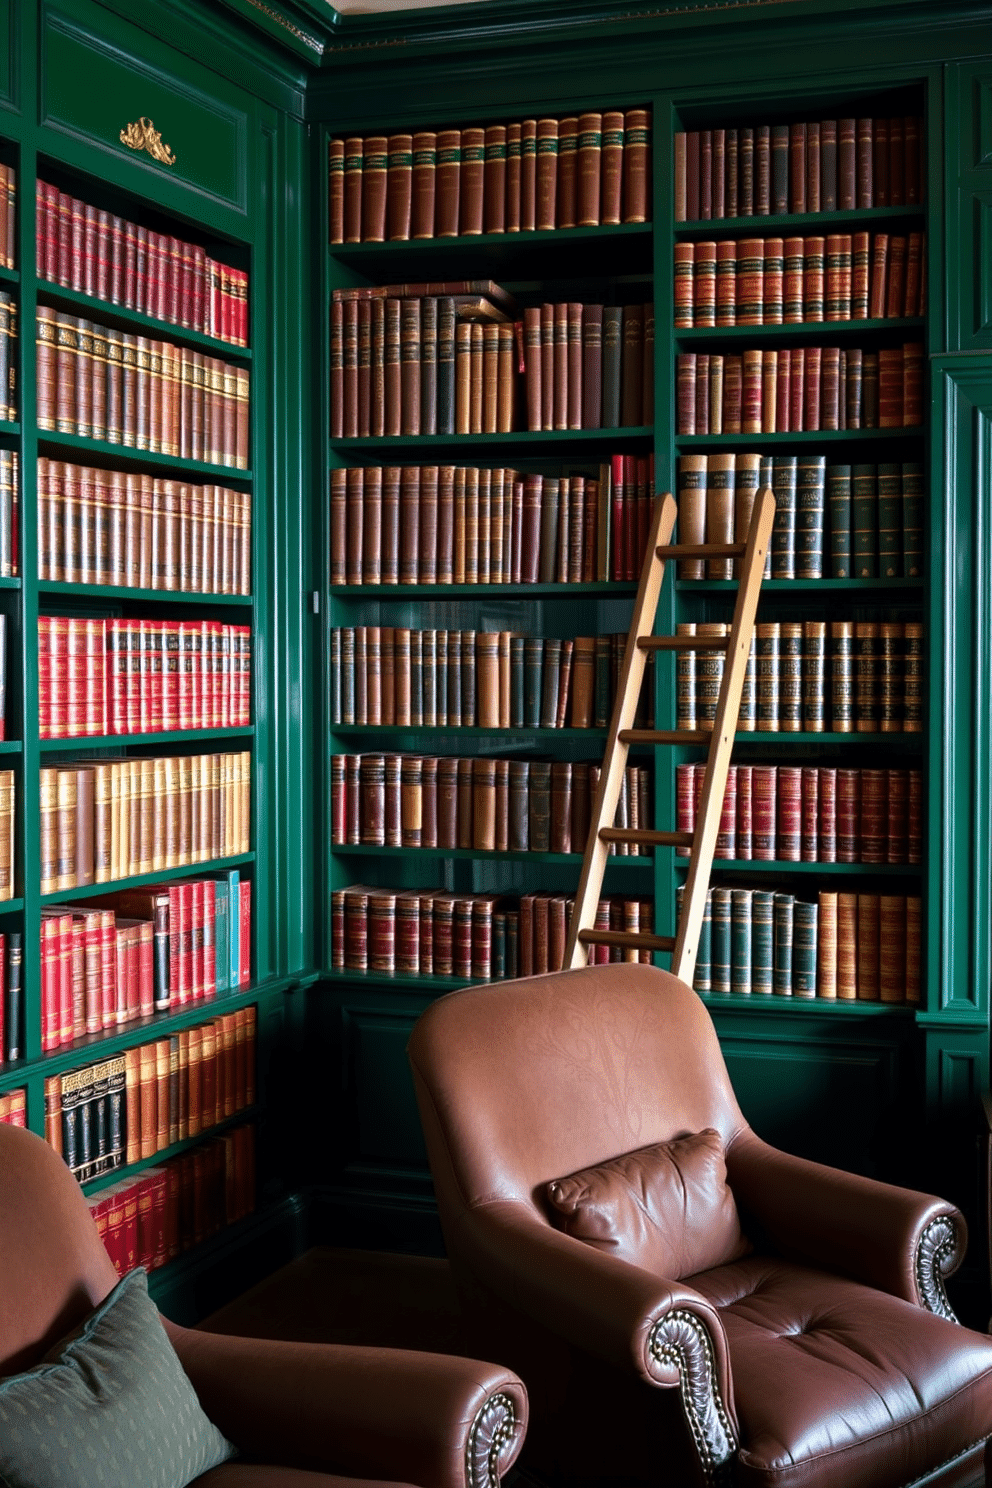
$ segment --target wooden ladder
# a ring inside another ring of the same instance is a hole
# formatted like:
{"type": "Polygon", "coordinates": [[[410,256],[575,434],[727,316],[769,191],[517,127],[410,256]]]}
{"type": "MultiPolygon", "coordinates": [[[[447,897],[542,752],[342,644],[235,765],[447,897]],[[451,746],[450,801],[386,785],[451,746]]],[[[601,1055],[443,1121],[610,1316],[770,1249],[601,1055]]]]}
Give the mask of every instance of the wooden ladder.
{"type": "Polygon", "coordinates": [[[678,509],[671,493],[656,503],[617,692],[565,954],[565,968],[586,965],[591,944],[672,952],[671,972],[691,985],[755,619],[775,510],[774,493],[766,488],[755,498],[746,543],[681,545],[670,543],[678,509]],[[655,846],[689,847],[691,851],[681,914],[675,938],[643,932],[598,930],[595,924],[609,844],[617,842],[655,846]],[[708,744],[708,754],[694,832],[622,828],[613,826],[631,744],[708,744]],[[633,722],[649,651],[725,651],[726,657],[712,731],[634,729],[633,722]],[[680,559],[741,558],[737,599],[729,635],[722,637],[652,635],[667,560],[680,559]]]}

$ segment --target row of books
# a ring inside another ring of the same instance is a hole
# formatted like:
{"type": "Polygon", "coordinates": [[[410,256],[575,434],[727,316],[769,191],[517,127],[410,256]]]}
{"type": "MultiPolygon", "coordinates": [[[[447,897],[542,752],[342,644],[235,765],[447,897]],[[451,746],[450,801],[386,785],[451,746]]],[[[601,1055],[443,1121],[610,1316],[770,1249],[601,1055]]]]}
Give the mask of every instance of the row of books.
{"type": "Polygon", "coordinates": [[[190,1152],[183,1153],[130,1179],[124,1178],[86,1198],[101,1239],[117,1271],[122,1277],[139,1265],[149,1272],[172,1260],[255,1210],[255,1126],[250,1122],[214,1136],[190,1152]]]}
{"type": "Polygon", "coordinates": [[[39,770],[41,894],[62,891],[168,869],[186,867],[250,851],[251,755],[247,752],[110,760],[81,760],[39,770]]]}
{"type": "MultiPolygon", "coordinates": [[[[738,725],[739,731],[784,732],[922,732],[923,723],[923,625],[917,621],[810,620],[759,622],[755,627],[742,696],[738,725]]],[[[712,730],[724,664],[723,652],[679,652],[676,663],[677,716],[679,729],[712,730]]],[[[730,633],[728,624],[679,622],[677,634],[721,637],[730,633]]]]}
{"type": "Polygon", "coordinates": [[[609,724],[626,634],[568,639],[526,637],[509,631],[487,632],[360,626],[331,628],[331,703],[333,724],[493,728],[604,728],[609,724]]]}
{"type": "Polygon", "coordinates": [[[532,431],[595,428],[635,427],[654,423],[654,371],[655,313],[653,304],[602,305],[573,302],[528,306],[524,311],[522,333],[528,430],[532,431]]]}
{"type": "Polygon", "coordinates": [[[715,886],[708,891],[693,984],[697,991],[741,995],[774,995],[837,1000],[919,1004],[921,996],[922,903],[918,896],[822,891],[814,902],[768,890],[715,886]]]}
{"type": "Polygon", "coordinates": [[[23,937],[20,931],[0,931],[0,1065],[20,1059],[24,1055],[23,1006],[23,937]]]}
{"type": "Polygon", "coordinates": [[[828,322],[922,316],[925,300],[924,266],[925,234],[856,233],[676,242],[674,253],[674,324],[676,328],[828,322]]]}
{"type": "Polygon", "coordinates": [[[0,1095],[0,1124],[4,1124],[21,1127],[26,1127],[26,1117],[27,1095],[26,1087],[22,1087],[16,1090],[0,1095]]]}
{"type": "MultiPolygon", "coordinates": [[[[400,754],[332,755],[332,844],[414,848],[429,847],[483,851],[578,853],[585,848],[601,766],[580,762],[437,757],[400,754]]],[[[616,826],[636,828],[652,824],[651,773],[646,767],[626,767],[615,819],[616,826]]],[[[611,844],[619,855],[643,855],[638,844],[611,844]]]]}
{"type": "MultiPolygon", "coordinates": [[[[391,975],[450,977],[491,982],[563,969],[568,921],[573,901],[569,895],[540,892],[513,898],[481,894],[458,895],[439,891],[397,891],[363,885],[353,885],[332,893],[332,965],[335,969],[391,975]]],[[[653,928],[653,908],[650,901],[610,896],[599,901],[596,928],[634,931],[653,928]]],[[[650,953],[597,946],[590,951],[590,962],[650,959],[650,953]]]]}
{"type": "Polygon", "coordinates": [[[588,112],[563,118],[525,119],[504,124],[332,139],[328,146],[330,244],[391,241],[603,225],[647,221],[650,177],[650,112],[645,108],[588,112]]]}
{"type": "Polygon", "coordinates": [[[42,910],[41,936],[42,998],[42,1052],[49,1052],[90,1034],[105,1033],[156,1012],[173,1011],[247,985],[250,978],[251,884],[234,871],[215,877],[164,885],[42,910]]]}
{"type": "Polygon", "coordinates": [[[16,172],[12,166],[0,164],[0,266],[13,270],[16,265],[16,172]]]}
{"type": "Polygon", "coordinates": [[[250,627],[214,621],[166,621],[131,618],[103,619],[68,616],[38,616],[38,667],[39,737],[50,738],[144,734],[164,731],[247,726],[250,722],[252,660],[250,627]]]}
{"type": "Polygon", "coordinates": [[[17,304],[13,294],[0,290],[0,420],[17,421],[17,304]]]}
{"type": "Polygon", "coordinates": [[[39,305],[37,312],[37,420],[39,429],[99,440],[141,450],[241,469],[248,468],[250,374],[248,368],[168,342],[124,332],[39,305]]]}
{"type": "Polygon", "coordinates": [[[248,274],[209,257],[201,246],[158,232],[99,209],[39,179],[36,183],[36,267],[38,276],[60,286],[242,347],[248,344],[248,274]]]}
{"type": "Polygon", "coordinates": [[[434,434],[510,432],[515,426],[516,362],[513,325],[505,312],[485,296],[445,296],[370,298],[336,290],[332,304],[330,355],[330,414],[332,438],[434,434]]]}
{"type": "MultiPolygon", "coordinates": [[[[923,466],[917,461],[827,465],[825,455],[771,456],[740,452],[681,456],[678,462],[679,539],[689,544],[745,542],[756,484],[775,493],[776,513],[765,576],[778,579],[922,577],[923,569],[923,466]]],[[[692,559],[679,561],[680,579],[730,579],[736,566],[723,559],[692,559]]]]}
{"type": "Polygon", "coordinates": [[[923,199],[923,118],[910,115],[885,118],[849,118],[680,132],[675,135],[674,217],[676,222],[790,213],[812,213],[919,204],[923,199]]]}
{"type": "Polygon", "coordinates": [[[121,1167],[151,1157],[180,1141],[198,1135],[254,1104],[255,1008],[228,1014],[170,1036],[127,1049],[124,1053],[45,1080],[46,1122],[57,1101],[61,1128],[61,1155],[81,1184],[121,1167]]]}
{"type": "MultiPolygon", "coordinates": [[[[38,579],[60,582],[126,586],[160,591],[251,595],[252,493],[212,484],[200,485],[127,472],[79,465],[38,456],[38,579]]],[[[0,542],[4,532],[0,513],[0,542]]],[[[0,467],[0,493],[4,484],[0,467]]]]}
{"type": "Polygon", "coordinates": [[[19,451],[0,449],[0,577],[16,577],[19,573],[19,556],[20,499],[19,484],[20,460],[19,451]]]}
{"type": "MultiPolygon", "coordinates": [[[[882,864],[917,864],[922,862],[923,782],[920,769],[854,769],[740,764],[730,765],[714,857],[723,860],[882,864]]],[[[706,766],[700,763],[676,765],[676,829],[694,831],[699,813],[706,766]]],[[[676,848],[676,855],[688,857],[689,848],[676,848]]]]}
{"type": "Polygon", "coordinates": [[[922,343],[914,342],[872,351],[823,346],[779,349],[752,348],[739,353],[678,353],[676,360],[677,402],[677,431],[678,435],[745,434],[851,429],[916,427],[922,425],[924,360],[922,343]]]}
{"type": "Polygon", "coordinates": [[[599,467],[599,480],[580,475],[522,474],[512,469],[451,466],[370,466],[331,470],[330,542],[331,585],[418,583],[425,584],[502,584],[571,583],[636,579],[642,564],[650,522],[653,485],[653,459],[616,456],[599,467]]]}

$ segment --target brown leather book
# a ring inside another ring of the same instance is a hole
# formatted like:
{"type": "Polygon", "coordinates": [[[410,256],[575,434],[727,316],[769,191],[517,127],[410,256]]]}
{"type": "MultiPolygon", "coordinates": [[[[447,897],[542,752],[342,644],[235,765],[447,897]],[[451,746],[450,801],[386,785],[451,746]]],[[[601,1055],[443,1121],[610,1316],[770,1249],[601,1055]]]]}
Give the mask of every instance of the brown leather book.
{"type": "Polygon", "coordinates": [[[401,434],[406,435],[418,435],[421,431],[421,324],[422,302],[418,299],[406,299],[400,303],[400,348],[401,434]]]}
{"type": "Polygon", "coordinates": [[[470,401],[469,432],[476,434],[483,432],[483,326],[478,323],[472,323],[470,341],[470,401]]]}
{"type": "MultiPolygon", "coordinates": [[[[905,427],[919,426],[923,421],[923,393],[924,359],[922,342],[904,343],[902,351],[902,422],[905,427]]],[[[881,383],[881,362],[880,364],[880,385],[881,383]]]]}
{"type": "Polygon", "coordinates": [[[626,110],[623,155],[623,222],[628,223],[647,221],[649,212],[650,145],[651,118],[649,110],[644,108],[634,108],[626,110]]]}
{"type": "Polygon", "coordinates": [[[359,306],[357,302],[346,302],[343,307],[342,357],[342,436],[348,438],[358,437],[359,429],[359,306]]]}
{"type": "Polygon", "coordinates": [[[74,768],[58,769],[56,781],[56,798],[57,888],[61,890],[75,888],[77,867],[76,853],[77,799],[77,773],[74,768]]]}
{"type": "Polygon", "coordinates": [[[642,422],[643,393],[643,308],[640,304],[623,306],[622,324],[620,424],[625,427],[639,426],[642,422]]]}
{"type": "Polygon", "coordinates": [[[505,125],[490,125],[485,130],[484,207],[483,224],[485,233],[503,233],[506,229],[507,129],[505,125]]]}
{"type": "Polygon", "coordinates": [[[461,434],[472,433],[472,325],[466,321],[458,321],[456,326],[455,341],[455,432],[461,434]]]}
{"type": "Polygon", "coordinates": [[[354,136],[344,139],[344,196],[343,211],[344,243],[356,243],[362,241],[362,199],[364,142],[361,137],[354,136]]]}
{"type": "Polygon", "coordinates": [[[907,238],[899,233],[889,237],[888,272],[888,280],[884,315],[888,318],[896,318],[905,315],[907,238]]]}
{"type": "Polygon", "coordinates": [[[496,848],[496,785],[494,760],[477,758],[472,762],[473,780],[472,805],[473,818],[472,831],[472,847],[478,850],[491,851],[496,848]]]}
{"type": "Polygon", "coordinates": [[[558,147],[558,119],[544,118],[537,121],[536,134],[535,217],[534,227],[538,230],[551,230],[556,226],[557,214],[557,169],[558,147]]]}
{"type": "Polygon", "coordinates": [[[361,467],[353,467],[345,472],[346,486],[345,519],[345,583],[350,584],[360,584],[362,580],[364,544],[364,517],[363,472],[361,467]]]}
{"type": "Polygon", "coordinates": [[[521,204],[520,227],[522,231],[531,231],[535,229],[536,221],[536,200],[537,119],[524,119],[521,124],[521,204]]]}
{"type": "Polygon", "coordinates": [[[420,528],[420,466],[403,466],[400,473],[399,542],[399,583],[404,584],[417,584],[420,568],[419,540],[420,528]]]}
{"type": "MultiPolygon", "coordinates": [[[[732,453],[713,453],[704,458],[706,471],[705,512],[705,542],[710,543],[731,543],[734,539],[736,456],[732,453]]],[[[706,578],[726,580],[733,576],[733,560],[716,558],[706,560],[706,578]]],[[[686,461],[701,458],[682,456],[682,466],[686,461]]]]}
{"type": "Polygon", "coordinates": [[[413,239],[424,239],[433,237],[435,232],[435,202],[438,135],[432,131],[419,131],[412,136],[412,172],[410,234],[413,239]]]}
{"type": "Polygon", "coordinates": [[[880,897],[876,894],[859,894],[857,898],[857,939],[856,954],[857,976],[857,1000],[880,1001],[880,897]]]}
{"type": "Polygon", "coordinates": [[[568,427],[569,384],[568,335],[569,305],[563,302],[553,305],[553,326],[552,330],[553,362],[552,384],[553,390],[553,404],[551,412],[551,423],[544,426],[562,430],[568,427]]]}
{"type": "Polygon", "coordinates": [[[481,381],[482,403],[481,433],[495,433],[498,429],[499,375],[499,361],[500,327],[493,322],[481,327],[483,360],[481,381]]]}
{"type": "Polygon", "coordinates": [[[858,208],[872,208],[877,204],[874,199],[873,168],[874,151],[873,146],[873,120],[869,117],[856,119],[856,201],[858,208]]]}
{"type": "Polygon", "coordinates": [[[403,396],[401,309],[403,303],[397,298],[388,298],[385,305],[385,333],[383,383],[384,390],[383,431],[387,436],[398,436],[402,430],[403,396]]]}
{"type": "Polygon", "coordinates": [[[358,437],[369,437],[371,430],[372,373],[371,368],[372,359],[371,348],[371,304],[367,301],[358,302],[357,353],[357,402],[356,429],[358,437]]]}
{"type": "Polygon", "coordinates": [[[525,384],[528,430],[539,431],[543,426],[543,362],[542,339],[542,306],[529,306],[524,309],[524,342],[525,384]]]}
{"type": "Polygon", "coordinates": [[[411,237],[411,216],[413,181],[413,135],[400,132],[389,137],[388,144],[388,173],[386,187],[386,230],[389,241],[405,241],[411,237]]]}
{"type": "Polygon", "coordinates": [[[838,120],[837,135],[837,210],[850,211],[857,207],[857,121],[853,118],[842,118],[838,120]]]}
{"type": "Polygon", "coordinates": [[[457,792],[457,847],[468,848],[473,847],[474,822],[473,777],[474,761],[468,758],[459,758],[458,763],[457,792]]]}
{"type": "Polygon", "coordinates": [[[387,137],[376,135],[365,138],[363,150],[362,191],[361,220],[362,224],[362,242],[383,242],[386,236],[386,221],[389,154],[389,142],[387,137]]]}
{"type": "Polygon", "coordinates": [[[328,197],[329,219],[329,239],[332,244],[342,244],[344,239],[344,138],[334,138],[328,144],[328,197]]]}
{"type": "Polygon", "coordinates": [[[496,432],[511,432],[514,426],[515,390],[514,365],[514,326],[507,324],[501,324],[496,328],[497,340],[497,355],[496,378],[497,383],[496,404],[496,432]]]}
{"type": "Polygon", "coordinates": [[[383,755],[370,754],[361,756],[359,771],[359,817],[360,843],[367,845],[385,845],[385,759],[383,755]]]}
{"type": "Polygon", "coordinates": [[[432,584],[437,582],[438,470],[438,466],[426,466],[419,469],[419,534],[417,544],[417,583],[432,584]]]}
{"type": "Polygon", "coordinates": [[[435,235],[439,237],[457,236],[459,231],[461,182],[461,130],[450,129],[437,132],[436,156],[435,235]]]}
{"type": "Polygon", "coordinates": [[[571,825],[573,788],[572,783],[572,765],[567,762],[554,762],[551,767],[550,832],[550,852],[568,853],[572,851],[571,825]]]}
{"type": "Polygon", "coordinates": [[[460,190],[459,235],[479,235],[483,232],[484,218],[485,147],[486,130],[472,125],[462,130],[460,137],[460,190]]]}

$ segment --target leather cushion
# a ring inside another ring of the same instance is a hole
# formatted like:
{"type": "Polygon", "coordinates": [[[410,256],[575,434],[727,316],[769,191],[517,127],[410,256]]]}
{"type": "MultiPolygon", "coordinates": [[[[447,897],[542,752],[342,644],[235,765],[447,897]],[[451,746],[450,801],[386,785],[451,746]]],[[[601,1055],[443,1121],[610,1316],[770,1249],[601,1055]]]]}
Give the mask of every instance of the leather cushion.
{"type": "Polygon", "coordinates": [[[719,1266],[746,1254],[750,1247],[742,1233],[733,1196],[727,1185],[722,1137],[713,1128],[630,1152],[549,1183],[546,1190],[554,1222],[569,1235],[664,1278],[674,1280],[719,1266]]]}
{"type": "Polygon", "coordinates": [[[890,1295],[838,1277],[773,1258],[753,1256],[693,1278],[691,1284],[718,1308],[729,1347],[741,1441],[736,1481],[744,1488],[847,1488],[863,1483],[874,1488],[902,1488],[992,1434],[992,1340],[890,1295]]]}

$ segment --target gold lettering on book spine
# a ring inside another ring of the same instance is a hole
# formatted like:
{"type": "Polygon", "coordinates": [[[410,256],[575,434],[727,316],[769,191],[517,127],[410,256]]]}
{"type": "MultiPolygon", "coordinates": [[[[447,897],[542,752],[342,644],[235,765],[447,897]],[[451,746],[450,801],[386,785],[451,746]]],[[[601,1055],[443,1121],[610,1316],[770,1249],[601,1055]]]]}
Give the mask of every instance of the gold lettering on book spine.
{"type": "Polygon", "coordinates": [[[176,164],[176,157],[169,146],[162,141],[160,130],[156,130],[151,119],[143,116],[138,121],[129,123],[126,129],[120,132],[120,141],[135,151],[147,150],[150,155],[159,162],[170,166],[176,164]]]}

